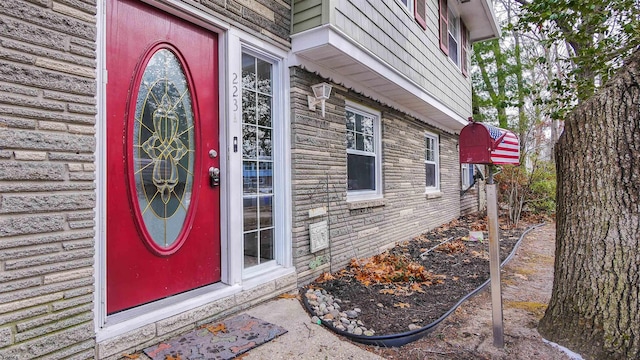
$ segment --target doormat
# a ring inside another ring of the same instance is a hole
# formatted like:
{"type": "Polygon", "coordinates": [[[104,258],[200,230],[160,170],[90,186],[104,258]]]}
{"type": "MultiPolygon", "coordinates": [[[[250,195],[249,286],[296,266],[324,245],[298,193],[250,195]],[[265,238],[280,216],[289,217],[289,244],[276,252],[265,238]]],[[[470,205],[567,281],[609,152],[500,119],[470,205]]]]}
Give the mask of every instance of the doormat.
{"type": "Polygon", "coordinates": [[[264,321],[245,314],[241,314],[218,323],[204,325],[195,330],[142,350],[145,354],[154,360],[197,360],[232,359],[287,332],[284,328],[264,321]]]}

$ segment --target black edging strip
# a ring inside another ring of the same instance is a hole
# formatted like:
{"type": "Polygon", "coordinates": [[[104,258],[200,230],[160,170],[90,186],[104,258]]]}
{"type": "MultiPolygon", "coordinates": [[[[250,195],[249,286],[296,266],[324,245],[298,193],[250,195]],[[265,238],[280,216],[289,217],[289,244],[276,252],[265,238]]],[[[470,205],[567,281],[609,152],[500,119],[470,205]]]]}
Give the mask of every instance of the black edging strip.
{"type": "MultiPolygon", "coordinates": [[[[356,342],[368,345],[374,345],[384,347],[399,347],[419,339],[431,332],[438,325],[450,315],[464,302],[484,289],[490,282],[490,278],[480,286],[465,296],[443,315],[433,322],[421,328],[402,333],[374,336],[357,335],[344,331],[339,330],[329,324],[318,316],[322,325],[334,332],[356,342]]],[[[512,259],[525,235],[529,232],[546,224],[542,223],[534,225],[525,230],[510,253],[500,265],[501,268],[512,259]]],[[[306,287],[302,287],[301,292],[302,302],[307,312],[313,316],[317,316],[313,311],[310,306],[305,295],[306,287]]]]}

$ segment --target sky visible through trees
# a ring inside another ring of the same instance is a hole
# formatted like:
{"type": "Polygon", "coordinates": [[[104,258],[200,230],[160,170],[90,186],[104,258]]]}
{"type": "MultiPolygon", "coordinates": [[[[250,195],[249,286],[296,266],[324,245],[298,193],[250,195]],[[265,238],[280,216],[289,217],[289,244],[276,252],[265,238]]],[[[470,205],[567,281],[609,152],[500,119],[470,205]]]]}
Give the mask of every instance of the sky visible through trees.
{"type": "Polygon", "coordinates": [[[562,117],[581,101],[588,97],[616,71],[640,44],[640,0],[601,1],[543,0],[495,0],[495,8],[502,30],[501,39],[475,43],[472,57],[473,115],[476,119],[514,130],[520,137],[524,155],[551,159],[554,144],[562,131],[562,117]]]}

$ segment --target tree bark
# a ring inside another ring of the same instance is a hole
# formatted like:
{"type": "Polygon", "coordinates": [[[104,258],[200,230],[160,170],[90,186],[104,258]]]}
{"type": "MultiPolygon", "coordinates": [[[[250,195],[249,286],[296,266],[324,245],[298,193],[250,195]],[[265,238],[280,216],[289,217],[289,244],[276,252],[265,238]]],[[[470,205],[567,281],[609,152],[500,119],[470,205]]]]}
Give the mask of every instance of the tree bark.
{"type": "Polygon", "coordinates": [[[640,86],[640,51],[636,51],[625,67],[592,97],[578,106],[566,119],[564,131],[556,147],[557,184],[557,235],[553,291],[549,306],[539,325],[539,331],[546,338],[582,354],[584,358],[601,359],[640,359],[640,86]]]}

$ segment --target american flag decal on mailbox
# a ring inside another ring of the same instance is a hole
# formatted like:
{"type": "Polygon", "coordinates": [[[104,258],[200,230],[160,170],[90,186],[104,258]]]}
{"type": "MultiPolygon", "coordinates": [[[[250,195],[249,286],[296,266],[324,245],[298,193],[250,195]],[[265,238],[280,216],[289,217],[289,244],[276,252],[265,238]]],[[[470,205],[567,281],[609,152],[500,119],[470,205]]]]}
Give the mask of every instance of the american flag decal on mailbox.
{"type": "Polygon", "coordinates": [[[480,122],[472,122],[463,128],[460,134],[460,162],[464,163],[505,165],[503,164],[519,165],[519,139],[513,132],[480,122]]]}
{"type": "Polygon", "coordinates": [[[519,165],[519,140],[513,132],[499,128],[487,124],[483,124],[489,132],[490,137],[496,142],[493,151],[491,151],[491,159],[492,163],[497,165],[504,164],[512,164],[519,165]]]}

